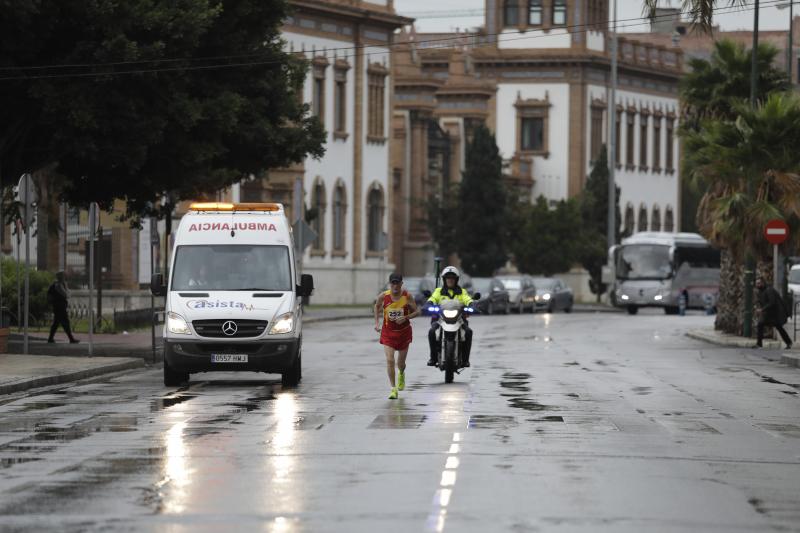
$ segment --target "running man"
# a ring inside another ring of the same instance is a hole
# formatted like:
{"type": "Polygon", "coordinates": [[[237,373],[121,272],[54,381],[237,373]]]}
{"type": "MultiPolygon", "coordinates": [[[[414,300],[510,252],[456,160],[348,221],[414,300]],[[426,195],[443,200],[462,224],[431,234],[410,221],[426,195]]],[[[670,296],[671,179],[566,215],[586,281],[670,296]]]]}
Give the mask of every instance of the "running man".
{"type": "Polygon", "coordinates": [[[380,333],[380,342],[384,347],[387,366],[387,371],[391,388],[389,399],[398,399],[398,391],[405,390],[405,377],[406,359],[409,346],[412,340],[412,328],[409,320],[419,315],[414,298],[402,289],[403,279],[399,273],[392,273],[389,278],[390,290],[381,293],[378,297],[375,304],[375,330],[380,333]],[[398,370],[398,378],[396,384],[395,377],[395,363],[398,370]],[[398,353],[396,362],[394,352],[398,353]]]}

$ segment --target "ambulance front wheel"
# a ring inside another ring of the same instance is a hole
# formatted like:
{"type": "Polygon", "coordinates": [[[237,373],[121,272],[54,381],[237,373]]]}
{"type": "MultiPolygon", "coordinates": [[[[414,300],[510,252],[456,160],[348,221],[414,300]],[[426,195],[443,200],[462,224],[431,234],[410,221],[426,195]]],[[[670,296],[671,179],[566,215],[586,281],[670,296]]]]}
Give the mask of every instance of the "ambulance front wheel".
{"type": "Polygon", "coordinates": [[[164,381],[164,385],[169,387],[178,386],[189,381],[190,377],[188,372],[182,372],[175,369],[170,365],[166,358],[164,358],[163,369],[164,381]]]}
{"type": "Polygon", "coordinates": [[[296,387],[302,378],[302,362],[301,351],[299,350],[290,367],[282,373],[282,387],[296,387]]]}

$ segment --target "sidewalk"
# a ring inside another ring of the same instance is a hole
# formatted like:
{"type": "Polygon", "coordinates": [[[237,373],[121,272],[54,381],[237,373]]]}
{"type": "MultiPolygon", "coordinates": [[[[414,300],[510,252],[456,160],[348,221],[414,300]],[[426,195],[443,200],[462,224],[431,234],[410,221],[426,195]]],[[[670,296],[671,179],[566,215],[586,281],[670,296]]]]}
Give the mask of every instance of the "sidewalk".
{"type": "Polygon", "coordinates": [[[105,357],[101,358],[0,354],[0,396],[37,387],[60,384],[105,374],[144,367],[144,361],[140,358],[125,358],[105,357]]]}
{"type": "MultiPolygon", "coordinates": [[[[722,346],[744,348],[751,348],[755,343],[754,339],[737,336],[728,334],[711,329],[698,329],[688,331],[685,335],[691,338],[722,346]]],[[[783,342],[778,340],[766,339],[763,342],[764,350],[783,350],[781,357],[781,362],[789,366],[800,367],[800,343],[796,343],[791,350],[785,350],[783,342]]]]}

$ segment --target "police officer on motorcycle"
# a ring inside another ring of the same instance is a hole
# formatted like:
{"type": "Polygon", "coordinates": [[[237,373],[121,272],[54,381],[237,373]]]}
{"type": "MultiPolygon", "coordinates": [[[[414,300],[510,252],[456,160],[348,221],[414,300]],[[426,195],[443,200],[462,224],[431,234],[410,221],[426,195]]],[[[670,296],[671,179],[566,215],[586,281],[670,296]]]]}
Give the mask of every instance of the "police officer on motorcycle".
{"type": "MultiPolygon", "coordinates": [[[[457,268],[453,266],[448,266],[440,273],[443,280],[443,287],[436,288],[427,301],[438,306],[444,299],[451,299],[458,300],[463,306],[467,307],[471,305],[473,300],[465,289],[461,288],[458,284],[460,274],[457,268]]],[[[440,345],[437,341],[436,336],[436,332],[439,327],[437,319],[434,315],[432,319],[432,324],[428,335],[430,350],[430,358],[426,365],[431,366],[436,366],[440,349],[440,345]]],[[[469,359],[471,348],[473,332],[467,323],[466,317],[464,317],[464,323],[463,327],[465,335],[464,356],[463,360],[465,368],[470,366],[469,359]]]]}

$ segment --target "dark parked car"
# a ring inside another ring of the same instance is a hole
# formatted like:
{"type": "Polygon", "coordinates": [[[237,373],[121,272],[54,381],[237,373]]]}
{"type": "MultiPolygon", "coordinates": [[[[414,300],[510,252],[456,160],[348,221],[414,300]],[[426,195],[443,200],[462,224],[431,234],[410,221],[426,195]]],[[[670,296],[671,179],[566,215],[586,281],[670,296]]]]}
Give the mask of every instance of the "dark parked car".
{"type": "Polygon", "coordinates": [[[498,278],[503,284],[509,295],[512,310],[521,313],[527,310],[534,312],[535,308],[535,304],[536,288],[532,278],[526,275],[512,275],[507,276],[498,276],[498,278]]]}
{"type": "MultiPolygon", "coordinates": [[[[407,277],[403,279],[403,289],[413,296],[418,307],[422,305],[427,299],[424,295],[425,291],[433,292],[434,288],[434,281],[426,277],[407,277]]],[[[390,289],[388,282],[384,289],[385,291],[390,289]]]]}
{"type": "Polygon", "coordinates": [[[574,304],[574,298],[572,290],[559,278],[534,278],[534,282],[536,287],[536,310],[540,309],[552,312],[559,310],[563,310],[568,313],[571,312],[574,304]]]}
{"type": "Polygon", "coordinates": [[[479,292],[482,296],[480,300],[474,302],[473,306],[480,314],[492,314],[499,313],[508,314],[510,307],[509,295],[501,281],[496,278],[472,278],[472,284],[471,293],[479,292]]]}

